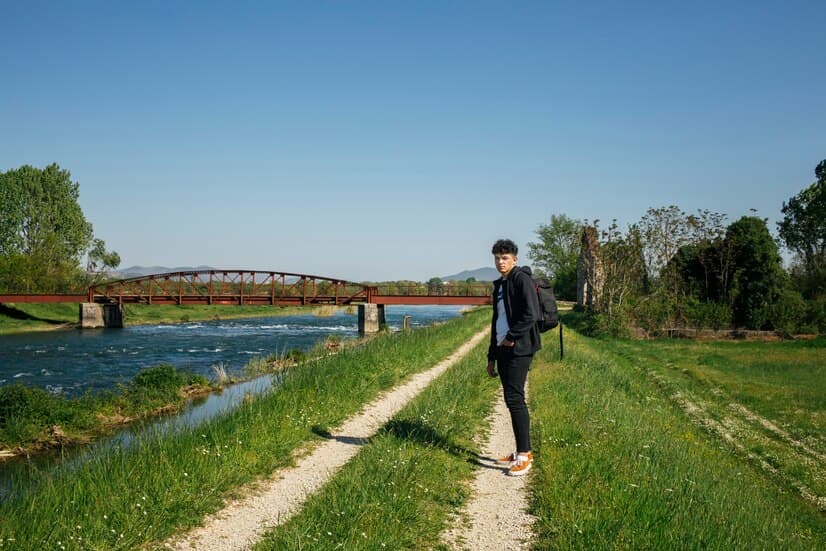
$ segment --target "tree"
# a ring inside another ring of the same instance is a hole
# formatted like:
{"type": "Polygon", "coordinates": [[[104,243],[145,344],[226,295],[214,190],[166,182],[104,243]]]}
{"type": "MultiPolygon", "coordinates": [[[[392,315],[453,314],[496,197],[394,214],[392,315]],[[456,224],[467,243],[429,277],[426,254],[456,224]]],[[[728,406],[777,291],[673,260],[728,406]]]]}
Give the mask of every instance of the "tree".
{"type": "Polygon", "coordinates": [[[95,238],[93,241],[92,247],[88,254],[87,268],[87,272],[92,273],[103,271],[104,272],[108,269],[116,269],[120,264],[120,257],[118,253],[114,251],[107,251],[104,240],[95,238]]]}
{"type": "Polygon", "coordinates": [[[641,291],[644,285],[646,276],[641,232],[636,225],[630,226],[624,235],[620,232],[615,220],[607,230],[602,232],[603,241],[599,250],[604,279],[599,299],[598,311],[606,314],[609,319],[616,313],[621,312],[627,300],[641,291]]]}
{"type": "Polygon", "coordinates": [[[732,252],[731,298],[733,311],[733,320],[735,324],[753,329],[761,329],[770,325],[771,308],[777,300],[786,286],[786,275],[782,268],[782,262],[776,243],[769,233],[765,220],[751,216],[744,216],[728,227],[725,239],[728,243],[732,252]]]}
{"type": "Polygon", "coordinates": [[[813,283],[803,288],[804,296],[811,298],[826,292],[826,160],[822,160],[815,169],[817,181],[783,204],[782,211],[785,217],[777,224],[779,234],[787,248],[796,253],[802,262],[802,277],[799,281],[813,283]]]}
{"type": "Polygon", "coordinates": [[[583,222],[571,218],[563,214],[553,214],[549,224],[541,224],[535,232],[540,241],[527,243],[529,250],[528,255],[539,269],[546,273],[552,281],[556,293],[559,298],[570,300],[576,300],[577,265],[580,249],[580,244],[583,222]]]}
{"type": "Polygon", "coordinates": [[[59,168],[57,164],[51,164],[42,170],[28,165],[0,174],[0,254],[2,265],[0,287],[28,292],[43,291],[56,291],[64,289],[79,272],[80,259],[87,249],[92,238],[92,226],[86,220],[78,202],[79,185],[71,181],[70,173],[59,168]]]}
{"type": "Polygon", "coordinates": [[[674,204],[668,207],[649,208],[639,224],[643,242],[645,261],[649,276],[653,278],[658,277],[679,248],[689,242],[690,231],[685,213],[674,204]]]}

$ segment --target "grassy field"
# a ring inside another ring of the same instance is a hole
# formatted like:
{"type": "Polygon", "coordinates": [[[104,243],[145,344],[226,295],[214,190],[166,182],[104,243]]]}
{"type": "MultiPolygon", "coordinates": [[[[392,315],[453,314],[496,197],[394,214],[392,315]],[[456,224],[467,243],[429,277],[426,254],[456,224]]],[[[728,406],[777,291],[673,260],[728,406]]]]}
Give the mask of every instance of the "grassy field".
{"type": "Polygon", "coordinates": [[[823,442],[823,341],[804,343],[763,343],[597,340],[567,332],[566,359],[562,364],[544,350],[530,378],[536,452],[538,459],[532,481],[534,513],[538,516],[536,549],[584,549],[612,548],[751,549],[823,549],[826,544],[826,524],[823,513],[823,442]]]}
{"type": "Polygon", "coordinates": [[[442,360],[488,322],[489,311],[472,312],[447,323],[402,334],[377,336],[366,344],[289,371],[276,391],[245,402],[242,406],[193,430],[183,430],[171,436],[148,435],[129,450],[117,448],[93,456],[81,465],[51,473],[33,473],[33,482],[14,484],[15,493],[0,502],[0,545],[16,549],[66,548],[101,549],[132,549],[198,523],[204,514],[217,510],[239,487],[292,462],[291,452],[359,410],[363,404],[409,375],[429,367],[442,360]]]}
{"type": "MultiPolygon", "coordinates": [[[[824,341],[758,343],[740,342],[640,341],[585,338],[566,328],[566,360],[559,362],[556,334],[550,332],[530,374],[533,442],[536,460],[530,477],[531,509],[536,516],[534,549],[826,549],[826,509],[823,505],[824,404],[824,341]]],[[[488,322],[490,312],[483,309],[447,324],[402,335],[379,337],[364,346],[290,372],[281,388],[199,428],[169,437],[148,437],[132,450],[112,450],[73,470],[36,477],[34,484],[0,503],[0,548],[126,549],[147,546],[198,522],[206,512],[215,511],[238,487],[291,462],[291,452],[357,411],[362,404],[408,375],[434,365],[488,322]]],[[[439,532],[468,498],[468,483],[475,469],[476,437],[482,430],[499,382],[484,375],[484,343],[397,414],[295,517],[266,535],[258,549],[440,549],[439,532]]],[[[567,314],[565,322],[575,325],[575,315],[567,314]]]]}
{"type": "MultiPolygon", "coordinates": [[[[207,306],[185,305],[180,306],[158,305],[124,305],[124,324],[129,325],[137,325],[155,323],[177,323],[200,320],[292,315],[312,313],[319,315],[329,315],[329,307],[308,308],[304,307],[242,306],[207,306]]],[[[78,322],[78,305],[61,303],[53,304],[19,303],[0,305],[0,335],[31,331],[40,331],[74,327],[78,322]]]]}

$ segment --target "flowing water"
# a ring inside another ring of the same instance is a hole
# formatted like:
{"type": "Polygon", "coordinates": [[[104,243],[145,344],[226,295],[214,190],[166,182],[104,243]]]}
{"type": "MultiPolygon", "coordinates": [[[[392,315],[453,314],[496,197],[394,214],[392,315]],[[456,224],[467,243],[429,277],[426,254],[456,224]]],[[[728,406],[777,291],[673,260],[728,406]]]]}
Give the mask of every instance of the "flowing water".
{"type": "MultiPolygon", "coordinates": [[[[221,365],[229,375],[238,374],[252,357],[286,353],[293,349],[305,351],[331,335],[338,335],[345,339],[357,337],[357,316],[341,309],[329,316],[318,316],[313,314],[196,322],[171,325],[153,325],[131,326],[121,329],[75,330],[29,333],[17,335],[0,336],[0,386],[19,382],[72,397],[91,390],[112,389],[120,382],[128,382],[140,369],[166,363],[213,378],[213,366],[221,365]]],[[[413,326],[430,324],[457,316],[462,307],[439,306],[411,307],[386,307],[387,322],[391,329],[399,330],[404,315],[410,315],[413,326]]]]}
{"type": "MultiPolygon", "coordinates": [[[[335,333],[345,339],[357,337],[357,316],[340,311],[330,316],[302,315],[197,322],[174,325],[147,325],[105,330],[79,330],[0,336],[0,385],[22,382],[68,396],[75,396],[87,391],[114,388],[118,383],[127,381],[143,368],[167,362],[214,379],[213,365],[221,364],[229,374],[240,372],[249,359],[257,355],[281,354],[293,349],[306,350],[335,333]]],[[[103,448],[114,446],[128,446],[136,436],[148,430],[165,432],[180,427],[193,426],[235,406],[249,393],[261,393],[276,384],[279,378],[267,375],[226,388],[221,392],[196,400],[180,415],[128,427],[107,438],[85,447],[27,458],[16,458],[0,464],[0,498],[8,496],[11,491],[25,491],[30,475],[59,465],[66,468],[103,448]]],[[[404,316],[410,315],[412,327],[429,325],[458,316],[463,308],[439,306],[411,307],[394,306],[386,309],[387,324],[393,330],[400,330],[404,316]]]]}

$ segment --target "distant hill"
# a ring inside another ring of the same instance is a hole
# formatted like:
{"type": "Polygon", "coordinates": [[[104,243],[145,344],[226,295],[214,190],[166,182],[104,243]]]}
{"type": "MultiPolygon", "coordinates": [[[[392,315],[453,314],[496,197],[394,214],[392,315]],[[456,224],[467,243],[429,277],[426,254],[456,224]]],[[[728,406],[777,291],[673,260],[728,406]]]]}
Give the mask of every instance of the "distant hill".
{"type": "Polygon", "coordinates": [[[492,267],[484,267],[473,270],[467,270],[451,275],[439,277],[443,281],[464,281],[469,278],[473,278],[477,281],[483,282],[488,281],[493,281],[499,278],[500,274],[492,267]]]}

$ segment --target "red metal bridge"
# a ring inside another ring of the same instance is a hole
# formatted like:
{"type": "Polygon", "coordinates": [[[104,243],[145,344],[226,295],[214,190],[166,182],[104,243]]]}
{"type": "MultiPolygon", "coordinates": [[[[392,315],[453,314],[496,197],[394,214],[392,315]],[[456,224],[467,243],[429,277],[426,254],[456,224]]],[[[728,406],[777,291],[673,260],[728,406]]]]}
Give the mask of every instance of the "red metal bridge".
{"type": "Polygon", "coordinates": [[[86,294],[16,294],[0,295],[0,303],[67,302],[71,303],[185,305],[256,305],[289,306],[370,304],[387,305],[478,305],[491,304],[491,284],[444,283],[436,285],[423,284],[374,286],[321,276],[284,272],[249,270],[212,270],[170,272],[105,282],[90,286],[86,294]]]}

